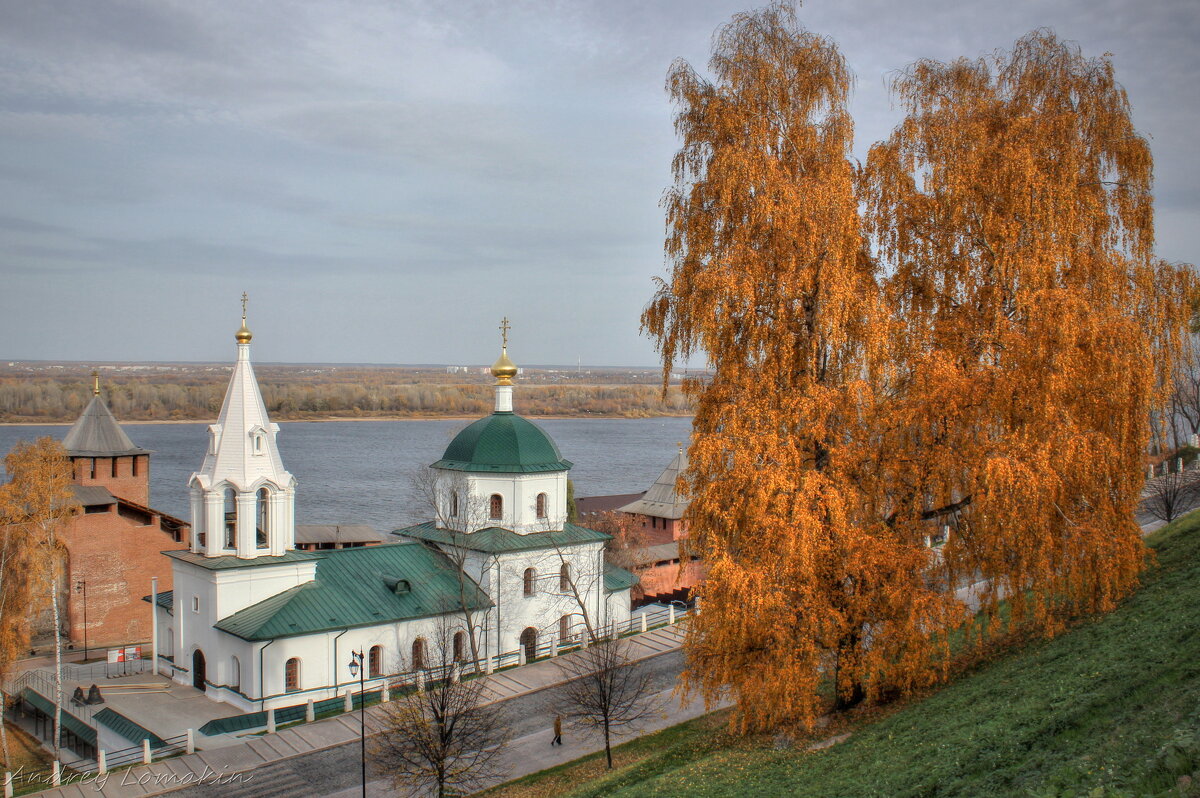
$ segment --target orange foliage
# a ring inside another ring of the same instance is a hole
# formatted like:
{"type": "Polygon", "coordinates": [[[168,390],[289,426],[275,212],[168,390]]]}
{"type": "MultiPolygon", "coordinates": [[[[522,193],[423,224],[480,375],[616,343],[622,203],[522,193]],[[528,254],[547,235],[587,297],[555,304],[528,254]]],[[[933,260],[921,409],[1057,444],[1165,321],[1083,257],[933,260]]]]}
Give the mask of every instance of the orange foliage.
{"type": "Polygon", "coordinates": [[[868,224],[892,273],[886,292],[901,328],[894,349],[893,385],[904,399],[893,408],[893,447],[919,454],[893,476],[907,498],[897,509],[909,514],[969,496],[971,507],[946,553],[952,569],[989,578],[985,607],[1010,596],[1015,619],[1052,635],[1075,614],[1108,611],[1133,588],[1146,553],[1133,514],[1142,486],[1151,412],[1165,405],[1174,363],[1188,325],[1191,272],[1153,259],[1152,160],[1147,142],[1133,129],[1127,100],[1108,58],[1089,59],[1048,31],[1033,31],[1008,51],[975,61],[917,62],[893,86],[908,114],[889,140],[873,147],[862,179],[868,224]]]}
{"type": "Polygon", "coordinates": [[[714,378],[686,388],[698,400],[688,479],[691,546],[707,567],[702,611],[688,629],[686,686],[713,700],[730,688],[738,703],[733,723],[744,732],[812,722],[823,708],[817,690],[823,675],[832,678],[840,706],[944,679],[950,664],[949,634],[968,614],[948,587],[984,574],[994,580],[986,603],[1010,594],[1020,617],[1051,633],[1071,612],[1104,610],[1132,588],[1144,554],[1131,513],[1138,497],[1149,410],[1164,398],[1166,368],[1186,321],[1187,276],[1150,259],[1149,151],[1129,126],[1127,108],[1106,61],[1091,63],[1045,34],[1034,33],[991,67],[981,63],[919,64],[897,82],[910,116],[860,171],[850,163],[849,72],[834,43],[800,28],[788,3],[736,16],[715,38],[710,82],[679,61],[667,77],[682,146],[673,163],[675,186],[666,194],[670,270],[642,319],[663,355],[664,373],[696,352],[707,354],[714,378]],[[933,521],[960,525],[938,558],[925,546],[933,521]]]}

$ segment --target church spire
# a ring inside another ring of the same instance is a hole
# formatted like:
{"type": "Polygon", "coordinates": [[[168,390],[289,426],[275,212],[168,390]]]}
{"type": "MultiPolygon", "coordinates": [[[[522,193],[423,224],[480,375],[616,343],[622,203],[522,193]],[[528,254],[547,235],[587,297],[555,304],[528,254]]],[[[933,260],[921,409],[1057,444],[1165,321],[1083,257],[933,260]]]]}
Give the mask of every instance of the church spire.
{"type": "Polygon", "coordinates": [[[512,412],[512,392],[513,378],[518,374],[518,368],[509,358],[507,354],[507,339],[510,326],[508,318],[504,317],[499,328],[502,334],[502,352],[500,357],[493,365],[491,370],[492,374],[497,380],[495,387],[495,412],[512,412]]]}
{"type": "Polygon", "coordinates": [[[281,554],[294,547],[294,478],[284,467],[276,443],[279,427],[269,420],[249,356],[251,334],[246,325],[245,309],[247,298],[243,293],[242,324],[236,335],[238,354],[217,423],[209,427],[209,446],[201,468],[191,479],[195,550],[210,556],[235,555],[242,558],[281,554]]]}

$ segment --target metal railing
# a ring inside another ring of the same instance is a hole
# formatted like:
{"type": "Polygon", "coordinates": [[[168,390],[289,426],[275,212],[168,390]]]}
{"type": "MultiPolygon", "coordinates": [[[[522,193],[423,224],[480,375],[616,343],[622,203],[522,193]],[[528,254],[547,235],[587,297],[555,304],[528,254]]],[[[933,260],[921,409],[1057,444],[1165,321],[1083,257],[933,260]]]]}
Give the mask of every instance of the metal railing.
{"type": "MultiPolygon", "coordinates": [[[[139,764],[146,764],[146,745],[141,744],[111,751],[102,751],[104,758],[105,769],[110,769],[139,764]]],[[[152,761],[187,752],[188,735],[186,733],[163,740],[163,746],[150,746],[149,760],[152,761]]]]}

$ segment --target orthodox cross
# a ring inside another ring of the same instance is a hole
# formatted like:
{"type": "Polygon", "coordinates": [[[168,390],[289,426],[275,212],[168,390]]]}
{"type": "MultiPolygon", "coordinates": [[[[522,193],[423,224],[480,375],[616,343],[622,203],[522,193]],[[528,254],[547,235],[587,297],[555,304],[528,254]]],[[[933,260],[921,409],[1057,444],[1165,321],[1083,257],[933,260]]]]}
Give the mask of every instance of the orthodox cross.
{"type": "Polygon", "coordinates": [[[507,343],[507,335],[510,328],[509,321],[506,316],[502,320],[502,322],[499,328],[502,333],[502,346],[506,349],[507,343]]]}
{"type": "Polygon", "coordinates": [[[246,319],[246,312],[248,297],[246,292],[243,292],[241,300],[242,306],[242,311],[243,323],[246,319]]]}

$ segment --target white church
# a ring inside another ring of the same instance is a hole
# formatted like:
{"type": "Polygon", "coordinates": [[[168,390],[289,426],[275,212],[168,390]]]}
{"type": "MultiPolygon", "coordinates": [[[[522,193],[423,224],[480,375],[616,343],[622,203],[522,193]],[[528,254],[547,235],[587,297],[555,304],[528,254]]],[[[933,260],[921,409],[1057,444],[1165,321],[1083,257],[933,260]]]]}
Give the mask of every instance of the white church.
{"type": "Polygon", "coordinates": [[[284,466],[277,439],[279,426],[270,422],[250,361],[250,336],[244,311],[237,337],[237,359],[217,423],[212,425],[202,466],[189,480],[193,537],[190,550],[165,552],[172,560],[173,590],[154,596],[158,652],[172,663],[172,678],[246,711],[285,707],[337,696],[360,685],[347,666],[354,652],[364,653],[367,691],[436,663],[440,654],[458,661],[526,659],[611,624],[629,622],[631,574],[604,561],[607,535],[567,521],[567,476],[571,466],[545,431],[513,412],[513,381],[518,369],[507,356],[507,319],[501,356],[491,370],[496,379],[494,412],[462,429],[431,469],[429,483],[436,508],[434,520],[394,532],[396,543],[319,551],[296,550],[294,505],[297,482],[284,466]],[[452,653],[431,650],[434,640],[452,640],[452,653]]]}

